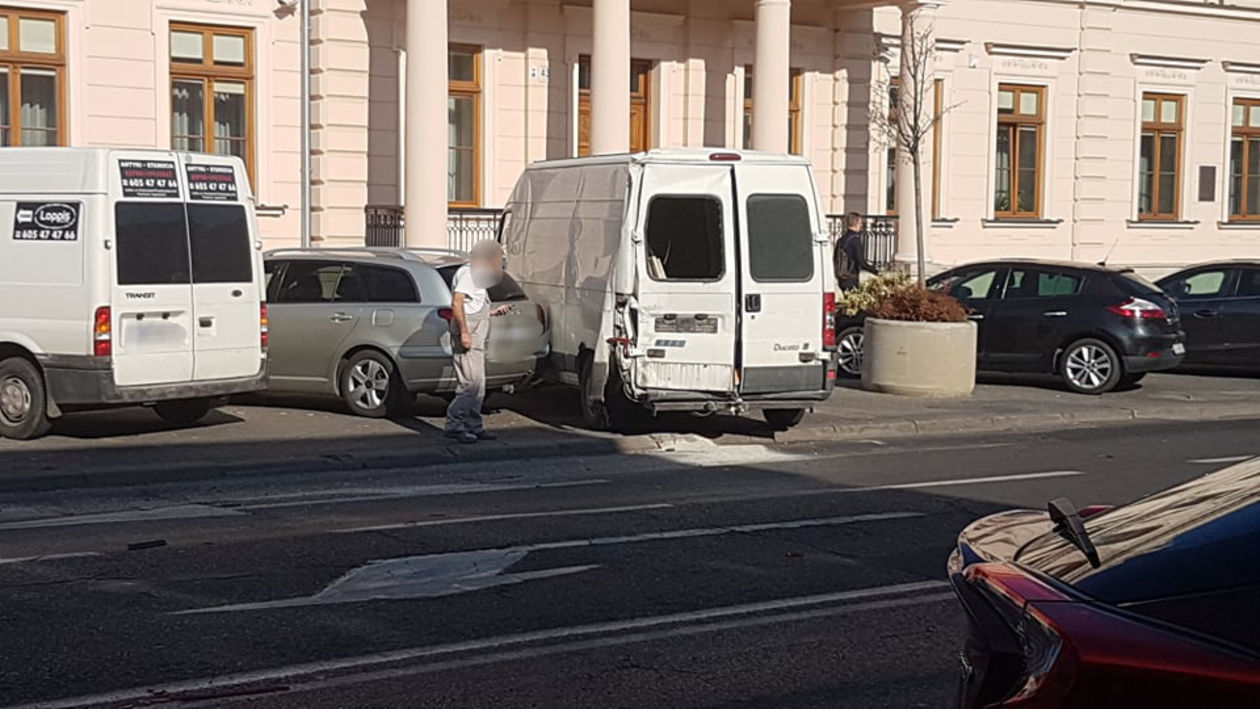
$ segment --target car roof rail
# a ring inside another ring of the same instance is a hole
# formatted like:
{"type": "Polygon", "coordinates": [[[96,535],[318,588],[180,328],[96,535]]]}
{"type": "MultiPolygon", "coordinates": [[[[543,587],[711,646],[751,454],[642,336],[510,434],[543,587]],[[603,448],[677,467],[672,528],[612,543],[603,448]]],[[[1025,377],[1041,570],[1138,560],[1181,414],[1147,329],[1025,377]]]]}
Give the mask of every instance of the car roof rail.
{"type": "Polygon", "coordinates": [[[424,262],[420,255],[424,250],[402,248],[398,247],[339,247],[317,248],[290,248],[273,249],[265,252],[263,256],[270,257],[286,255],[329,256],[343,255],[354,256],[369,255],[384,258],[424,262]]]}

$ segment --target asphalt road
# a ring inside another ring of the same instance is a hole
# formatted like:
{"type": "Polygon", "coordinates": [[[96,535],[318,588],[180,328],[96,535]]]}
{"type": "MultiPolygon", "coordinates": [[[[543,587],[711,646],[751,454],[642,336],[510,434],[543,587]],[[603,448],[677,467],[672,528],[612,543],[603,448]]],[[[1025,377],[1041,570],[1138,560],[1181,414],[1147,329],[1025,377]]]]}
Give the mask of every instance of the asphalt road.
{"type": "Polygon", "coordinates": [[[453,464],[438,468],[376,470],[0,496],[0,705],[141,705],[299,707],[681,707],[935,707],[948,705],[955,681],[962,617],[943,580],[945,558],[959,529],[978,516],[1014,506],[1041,506],[1052,496],[1067,495],[1079,504],[1120,503],[1260,452],[1252,422],[1113,428],[1094,431],[797,446],[723,445],[682,439],[677,450],[647,454],[453,464]]]}

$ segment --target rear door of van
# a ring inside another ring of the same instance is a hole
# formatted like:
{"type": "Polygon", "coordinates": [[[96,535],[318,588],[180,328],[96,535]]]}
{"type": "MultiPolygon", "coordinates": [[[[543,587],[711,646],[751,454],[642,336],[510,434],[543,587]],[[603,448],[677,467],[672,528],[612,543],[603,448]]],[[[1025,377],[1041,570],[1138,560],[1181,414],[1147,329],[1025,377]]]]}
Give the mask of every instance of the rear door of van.
{"type": "Polygon", "coordinates": [[[195,321],[193,381],[202,381],[241,378],[256,375],[261,367],[260,317],[262,272],[261,253],[254,246],[257,236],[247,177],[239,160],[202,155],[184,154],[180,156],[187,184],[187,221],[195,321]]]}
{"type": "Polygon", "coordinates": [[[145,151],[136,153],[114,152],[111,180],[113,236],[104,236],[113,251],[111,284],[112,356],[115,384],[120,387],[163,385],[189,381],[194,374],[193,341],[195,322],[185,210],[176,155],[145,151]]]}
{"type": "Polygon", "coordinates": [[[635,228],[639,269],[637,346],[645,355],[634,360],[634,379],[638,388],[726,394],[736,391],[735,359],[738,324],[736,308],[737,272],[734,248],[735,220],[730,163],[709,165],[648,163],[643,171],[635,228]]]}
{"type": "Polygon", "coordinates": [[[738,238],[741,257],[740,283],[742,312],[740,340],[741,394],[748,395],[819,391],[826,387],[826,367],[824,349],[824,294],[828,289],[827,266],[813,181],[807,165],[768,165],[742,161],[735,166],[740,233],[738,238]]]}

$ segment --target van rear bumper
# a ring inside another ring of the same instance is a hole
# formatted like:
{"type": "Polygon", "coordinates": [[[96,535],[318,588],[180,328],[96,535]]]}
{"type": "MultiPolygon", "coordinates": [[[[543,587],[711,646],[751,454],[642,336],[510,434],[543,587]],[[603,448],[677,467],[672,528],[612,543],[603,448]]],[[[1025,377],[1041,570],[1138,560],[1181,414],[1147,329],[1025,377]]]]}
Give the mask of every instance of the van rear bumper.
{"type": "Polygon", "coordinates": [[[701,392],[690,392],[653,390],[648,392],[638,401],[654,413],[674,411],[691,411],[721,413],[743,413],[749,411],[769,409],[811,409],[815,405],[828,399],[833,391],[830,387],[824,390],[773,393],[737,396],[709,394],[701,392]]]}
{"type": "Polygon", "coordinates": [[[108,360],[87,356],[47,355],[38,357],[43,368],[50,399],[58,406],[77,406],[135,404],[169,400],[223,396],[265,390],[268,385],[268,373],[265,363],[258,374],[242,378],[136,387],[117,387],[114,382],[112,366],[108,360]]]}

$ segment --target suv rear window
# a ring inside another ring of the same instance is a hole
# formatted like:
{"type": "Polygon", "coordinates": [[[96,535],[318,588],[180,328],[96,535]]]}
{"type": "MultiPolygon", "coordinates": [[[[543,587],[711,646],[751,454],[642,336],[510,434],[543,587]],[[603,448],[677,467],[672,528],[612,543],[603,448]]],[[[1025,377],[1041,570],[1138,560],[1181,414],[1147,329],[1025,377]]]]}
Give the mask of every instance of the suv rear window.
{"type": "Polygon", "coordinates": [[[115,226],[117,253],[118,285],[137,285],[188,284],[190,263],[185,208],[181,203],[157,203],[119,202],[115,208],[115,226]]]}
{"type": "Polygon", "coordinates": [[[751,195],[747,201],[749,259],[749,272],[753,279],[760,282],[796,282],[812,280],[814,273],[814,246],[808,204],[802,196],[794,195],[751,195]]]}

